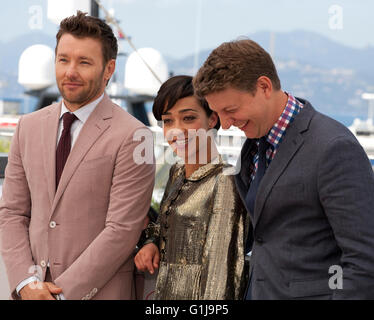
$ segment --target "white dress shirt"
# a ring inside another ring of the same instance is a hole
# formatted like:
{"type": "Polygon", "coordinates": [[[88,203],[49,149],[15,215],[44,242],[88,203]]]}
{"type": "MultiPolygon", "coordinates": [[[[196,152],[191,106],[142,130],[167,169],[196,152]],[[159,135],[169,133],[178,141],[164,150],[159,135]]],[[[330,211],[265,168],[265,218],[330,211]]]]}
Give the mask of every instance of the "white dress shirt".
{"type": "MultiPolygon", "coordinates": [[[[78,136],[84,124],[87,120],[92,112],[100,101],[103,99],[104,92],[99,98],[73,112],[73,114],[79,119],[72,123],[70,131],[71,135],[71,148],[72,148],[77,139],[78,136]]],[[[57,149],[59,139],[60,139],[63,129],[63,124],[62,117],[65,112],[70,112],[65,105],[63,100],[62,102],[61,112],[60,116],[58,132],[57,136],[56,149],[57,149]]]]}
{"type": "MultiPolygon", "coordinates": [[[[71,148],[72,148],[77,139],[82,128],[85,123],[93,111],[104,96],[104,92],[100,97],[86,105],[81,107],[72,113],[77,117],[78,120],[74,121],[71,127],[70,132],[72,141],[71,142],[71,148]]],[[[65,112],[70,112],[65,105],[64,100],[62,100],[61,112],[60,114],[58,132],[57,136],[56,149],[63,130],[63,124],[62,117],[65,112]]],[[[31,276],[23,281],[16,287],[16,291],[18,295],[21,289],[28,284],[37,281],[41,281],[38,276],[31,276]]],[[[60,294],[59,297],[61,300],[65,300],[63,294],[60,294]]],[[[49,268],[49,261],[47,265],[49,268]]]]}

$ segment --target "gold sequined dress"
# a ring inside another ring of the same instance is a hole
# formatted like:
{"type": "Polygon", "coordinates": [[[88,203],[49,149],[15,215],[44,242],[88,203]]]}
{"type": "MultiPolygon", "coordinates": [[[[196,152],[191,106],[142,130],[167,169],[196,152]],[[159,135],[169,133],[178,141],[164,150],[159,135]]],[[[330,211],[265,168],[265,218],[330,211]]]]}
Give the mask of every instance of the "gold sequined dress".
{"type": "Polygon", "coordinates": [[[244,276],[244,230],[246,212],[238,195],[235,191],[234,175],[224,175],[224,170],[231,169],[219,159],[216,164],[210,163],[199,168],[189,178],[185,178],[184,165],[176,164],[171,168],[170,175],[160,207],[160,213],[156,224],[149,226],[147,231],[149,239],[146,243],[153,242],[159,246],[161,257],[155,292],[155,300],[175,300],[186,299],[190,300],[241,299],[245,285],[244,276]]]}

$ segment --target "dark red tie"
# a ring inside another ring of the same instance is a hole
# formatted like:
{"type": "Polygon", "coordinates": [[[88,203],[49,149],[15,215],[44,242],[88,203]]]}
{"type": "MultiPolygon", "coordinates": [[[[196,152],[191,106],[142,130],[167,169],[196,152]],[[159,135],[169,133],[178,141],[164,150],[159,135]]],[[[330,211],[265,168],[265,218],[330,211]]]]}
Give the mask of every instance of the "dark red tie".
{"type": "Polygon", "coordinates": [[[63,116],[63,130],[57,147],[56,154],[56,190],[59,183],[61,175],[63,170],[71,148],[71,140],[70,129],[72,124],[77,118],[75,115],[69,112],[65,112],[63,116]]]}

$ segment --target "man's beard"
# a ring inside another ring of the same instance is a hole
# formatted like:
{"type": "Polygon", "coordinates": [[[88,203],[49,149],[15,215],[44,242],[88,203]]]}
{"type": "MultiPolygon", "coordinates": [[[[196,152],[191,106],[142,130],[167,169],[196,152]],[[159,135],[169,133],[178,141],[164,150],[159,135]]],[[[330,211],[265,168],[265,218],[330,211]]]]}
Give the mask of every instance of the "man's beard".
{"type": "Polygon", "coordinates": [[[64,86],[58,86],[61,94],[64,100],[70,104],[83,105],[97,95],[101,88],[101,82],[103,78],[104,73],[104,69],[100,74],[101,75],[90,82],[88,82],[88,86],[82,91],[75,93],[69,94],[67,89],[64,89],[64,86]]]}
{"type": "Polygon", "coordinates": [[[86,89],[78,93],[68,93],[64,88],[60,88],[60,92],[65,101],[72,104],[82,104],[88,101],[92,98],[97,95],[97,94],[100,90],[100,86],[95,86],[95,84],[93,84],[86,89]]]}

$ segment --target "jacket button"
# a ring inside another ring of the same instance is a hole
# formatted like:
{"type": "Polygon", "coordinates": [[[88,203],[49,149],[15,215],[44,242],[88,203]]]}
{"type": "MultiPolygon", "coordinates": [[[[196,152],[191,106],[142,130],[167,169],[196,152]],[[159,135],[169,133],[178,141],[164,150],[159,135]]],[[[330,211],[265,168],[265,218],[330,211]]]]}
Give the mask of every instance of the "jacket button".
{"type": "Polygon", "coordinates": [[[56,227],[56,222],[55,221],[51,221],[49,224],[49,227],[53,229],[54,228],[56,227]]]}
{"type": "Polygon", "coordinates": [[[47,264],[46,263],[43,259],[40,263],[41,267],[45,268],[47,264]]]}
{"type": "Polygon", "coordinates": [[[261,245],[261,243],[262,245],[264,241],[263,240],[261,237],[257,237],[256,240],[257,243],[261,245]]]}

